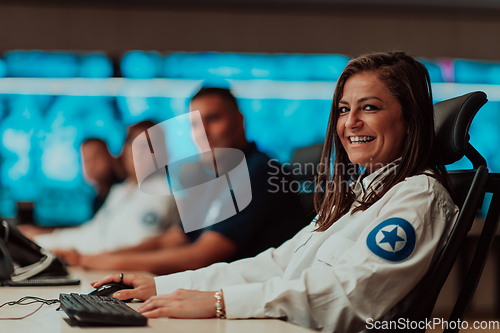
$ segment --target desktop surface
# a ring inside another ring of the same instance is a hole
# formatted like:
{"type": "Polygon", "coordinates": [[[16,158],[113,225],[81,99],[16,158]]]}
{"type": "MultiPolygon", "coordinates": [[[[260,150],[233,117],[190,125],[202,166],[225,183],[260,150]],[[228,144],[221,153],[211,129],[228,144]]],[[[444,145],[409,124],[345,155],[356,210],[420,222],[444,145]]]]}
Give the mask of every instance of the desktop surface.
{"type": "MultiPolygon", "coordinates": [[[[314,331],[275,319],[224,320],[218,319],[200,319],[196,320],[161,318],[148,320],[148,326],[143,327],[89,326],[85,327],[71,326],[68,316],[62,310],[56,311],[59,305],[45,305],[33,315],[21,320],[0,320],[0,332],[22,332],[55,333],[73,332],[85,330],[98,333],[103,332],[164,332],[175,333],[180,332],[187,333],[191,332],[224,333],[251,333],[258,332],[281,333],[305,333],[314,331]]],[[[78,286],[32,287],[0,287],[0,304],[10,301],[15,301],[24,296],[34,296],[49,299],[58,299],[60,293],[88,293],[94,289],[89,283],[114,272],[106,271],[87,271],[73,267],[70,271],[73,277],[81,279],[82,283],[78,286]]],[[[5,306],[0,309],[0,318],[15,317],[21,317],[30,313],[40,306],[40,302],[30,305],[23,305],[5,306]]],[[[142,303],[138,302],[126,303],[134,309],[138,309],[142,303]]],[[[139,274],[153,276],[147,273],[139,274]]]]}

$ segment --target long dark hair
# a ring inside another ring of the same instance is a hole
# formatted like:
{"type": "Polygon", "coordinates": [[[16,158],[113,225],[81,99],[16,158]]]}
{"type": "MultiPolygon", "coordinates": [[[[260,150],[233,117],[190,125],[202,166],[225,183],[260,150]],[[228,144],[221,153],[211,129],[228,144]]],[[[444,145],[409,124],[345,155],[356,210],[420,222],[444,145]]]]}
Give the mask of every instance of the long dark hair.
{"type": "Polygon", "coordinates": [[[338,79],[334,93],[327,133],[319,170],[318,183],[319,188],[315,195],[315,208],[319,215],[317,222],[317,231],[324,231],[340,218],[348,212],[356,200],[359,204],[352,212],[366,210],[395,185],[410,176],[422,173],[427,169],[431,169],[434,177],[444,185],[447,190],[451,192],[449,179],[437,149],[434,129],[433,106],[429,74],[424,66],[412,57],[403,52],[392,52],[365,55],[350,61],[338,79]],[[351,163],[336,131],[339,114],[339,102],[342,97],[345,83],[351,76],[365,71],[374,71],[401,105],[403,120],[408,129],[408,134],[405,141],[399,166],[385,178],[383,188],[379,191],[370,191],[365,198],[357,199],[347,184],[357,179],[359,167],[351,163]],[[355,171],[346,173],[346,168],[355,171]],[[335,147],[335,156],[332,155],[335,147]]]}

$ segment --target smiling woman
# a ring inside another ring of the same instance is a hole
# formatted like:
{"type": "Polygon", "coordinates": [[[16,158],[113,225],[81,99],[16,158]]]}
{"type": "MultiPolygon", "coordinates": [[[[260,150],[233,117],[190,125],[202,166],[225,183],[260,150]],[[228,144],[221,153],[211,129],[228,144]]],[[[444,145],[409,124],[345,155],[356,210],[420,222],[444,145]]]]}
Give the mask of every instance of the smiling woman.
{"type": "MultiPolygon", "coordinates": [[[[337,83],[321,162],[316,197],[317,217],[291,239],[276,249],[272,248],[254,257],[230,263],[219,263],[202,269],[158,277],[154,280],[126,274],[122,280],[135,289],[121,291],[117,299],[136,297],[148,301],[138,310],[148,317],[208,318],[282,318],[300,325],[328,332],[359,332],[375,321],[392,318],[406,309],[400,301],[411,301],[412,293],[443,246],[458,214],[448,191],[448,177],[435,147],[432,99],[428,74],[423,65],[403,52],[365,55],[349,62],[337,83]]],[[[111,281],[119,282],[120,276],[116,274],[93,283],[94,288],[111,281]]]]}

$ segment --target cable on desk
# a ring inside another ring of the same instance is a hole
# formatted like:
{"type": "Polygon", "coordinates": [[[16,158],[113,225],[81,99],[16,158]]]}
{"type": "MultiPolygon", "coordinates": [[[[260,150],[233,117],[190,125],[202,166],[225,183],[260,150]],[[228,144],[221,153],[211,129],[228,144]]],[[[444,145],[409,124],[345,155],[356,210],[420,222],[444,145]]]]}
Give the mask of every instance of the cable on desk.
{"type": "Polygon", "coordinates": [[[8,318],[1,318],[0,316],[0,320],[18,320],[26,318],[32,315],[42,308],[42,306],[46,304],[49,305],[55,304],[61,302],[57,299],[46,299],[38,297],[32,296],[26,296],[16,301],[10,301],[0,305],[0,309],[1,308],[7,305],[11,306],[14,305],[29,305],[35,303],[41,303],[41,305],[34,311],[22,317],[8,318]]]}

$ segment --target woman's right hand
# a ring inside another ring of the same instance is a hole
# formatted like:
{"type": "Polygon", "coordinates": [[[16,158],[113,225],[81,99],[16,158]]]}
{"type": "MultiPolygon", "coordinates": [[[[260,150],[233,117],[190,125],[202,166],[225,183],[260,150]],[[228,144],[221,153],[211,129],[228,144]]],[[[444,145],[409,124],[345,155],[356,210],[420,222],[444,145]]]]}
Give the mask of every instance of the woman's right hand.
{"type": "MultiPolygon", "coordinates": [[[[156,295],[156,288],[154,279],[148,277],[132,274],[123,274],[123,283],[130,286],[134,286],[134,289],[124,289],[116,292],[112,296],[120,300],[124,300],[132,298],[136,298],[145,301],[151,297],[156,295]]],[[[92,287],[97,288],[107,283],[114,282],[121,282],[120,274],[113,274],[97,281],[91,282],[92,287]]]]}

